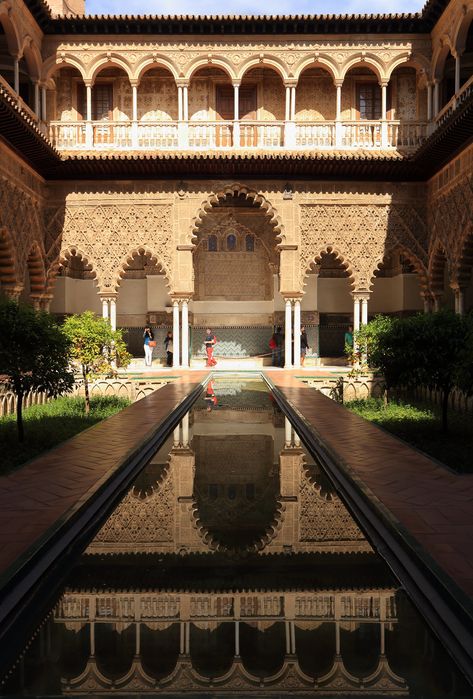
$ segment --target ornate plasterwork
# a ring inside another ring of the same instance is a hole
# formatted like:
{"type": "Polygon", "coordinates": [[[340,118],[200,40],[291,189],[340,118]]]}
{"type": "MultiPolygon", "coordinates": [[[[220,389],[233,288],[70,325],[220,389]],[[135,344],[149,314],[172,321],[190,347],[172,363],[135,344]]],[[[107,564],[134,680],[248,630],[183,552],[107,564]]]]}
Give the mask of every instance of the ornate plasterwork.
{"type": "Polygon", "coordinates": [[[61,250],[53,266],[58,267],[61,262],[62,257],[75,250],[91,264],[96,275],[97,286],[102,293],[115,292],[120,282],[121,274],[132,256],[141,252],[148,254],[162,266],[169,283],[172,279],[173,242],[171,205],[158,203],[135,203],[129,200],[122,204],[116,203],[107,203],[106,199],[93,204],[67,205],[64,211],[64,226],[58,237],[54,238],[54,224],[61,215],[58,211],[51,219],[51,234],[48,240],[49,250],[61,250]]]}
{"type": "Polygon", "coordinates": [[[334,252],[348,270],[354,291],[367,291],[371,288],[374,273],[385,256],[397,249],[402,251],[412,262],[420,275],[420,283],[425,286],[427,269],[427,233],[424,207],[410,204],[326,204],[303,204],[300,208],[301,248],[300,260],[302,280],[313,263],[319,260],[322,252],[334,252]]]}

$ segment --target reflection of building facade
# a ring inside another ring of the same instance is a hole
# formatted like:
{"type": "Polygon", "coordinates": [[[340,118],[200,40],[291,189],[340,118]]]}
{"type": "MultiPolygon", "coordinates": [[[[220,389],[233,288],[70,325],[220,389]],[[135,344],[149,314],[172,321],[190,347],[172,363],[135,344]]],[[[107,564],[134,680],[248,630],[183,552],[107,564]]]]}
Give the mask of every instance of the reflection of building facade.
{"type": "Polygon", "coordinates": [[[328,355],[341,351],[346,325],[364,323],[372,312],[402,313],[446,305],[460,312],[472,306],[472,148],[465,145],[471,133],[473,57],[472,0],[430,0],[422,15],[354,18],[152,18],[80,18],[81,1],[49,3],[68,17],[52,17],[45,2],[0,0],[0,104],[3,140],[0,149],[0,279],[2,291],[62,314],[91,308],[130,330],[132,349],[139,350],[140,329],[147,322],[173,328],[175,362],[187,365],[190,356],[202,356],[202,333],[207,323],[218,329],[219,353],[238,357],[265,354],[273,324],[286,325],[286,338],[296,328],[294,356],[286,352],[287,364],[298,363],[298,329],[302,320],[308,326],[310,347],[328,355]]]}

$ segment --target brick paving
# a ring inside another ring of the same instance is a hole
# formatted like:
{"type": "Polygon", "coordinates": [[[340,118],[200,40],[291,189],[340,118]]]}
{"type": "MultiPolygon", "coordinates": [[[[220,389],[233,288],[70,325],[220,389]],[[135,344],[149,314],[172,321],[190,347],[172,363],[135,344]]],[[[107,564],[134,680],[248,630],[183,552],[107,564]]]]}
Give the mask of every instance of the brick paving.
{"type": "Polygon", "coordinates": [[[116,415],[81,433],[10,474],[0,478],[0,577],[8,576],[15,566],[15,562],[37,546],[40,539],[61,520],[65,520],[70,512],[90,499],[100,484],[109,479],[126,458],[156,431],[157,425],[178,406],[206,375],[206,371],[186,371],[178,370],[179,377],[116,415]]]}
{"type": "Polygon", "coordinates": [[[473,599],[473,475],[457,475],[360,417],[352,413],[296,378],[295,372],[266,372],[265,373],[323,438],[330,450],[343,460],[355,477],[368,489],[371,498],[376,498],[411,535],[430,556],[455,582],[469,597],[473,599]]]}

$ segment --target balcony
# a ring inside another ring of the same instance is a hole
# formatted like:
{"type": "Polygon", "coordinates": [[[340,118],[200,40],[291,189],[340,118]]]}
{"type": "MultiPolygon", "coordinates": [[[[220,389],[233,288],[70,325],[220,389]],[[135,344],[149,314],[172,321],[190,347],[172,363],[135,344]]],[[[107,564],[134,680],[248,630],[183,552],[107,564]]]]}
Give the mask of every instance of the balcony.
{"type": "Polygon", "coordinates": [[[54,146],[63,151],[98,150],[133,150],[144,151],[253,149],[257,150],[372,149],[399,149],[411,151],[419,147],[426,139],[427,123],[422,121],[387,121],[322,121],[316,122],[262,121],[148,121],[144,122],[122,121],[54,121],[50,123],[50,137],[54,146]]]}

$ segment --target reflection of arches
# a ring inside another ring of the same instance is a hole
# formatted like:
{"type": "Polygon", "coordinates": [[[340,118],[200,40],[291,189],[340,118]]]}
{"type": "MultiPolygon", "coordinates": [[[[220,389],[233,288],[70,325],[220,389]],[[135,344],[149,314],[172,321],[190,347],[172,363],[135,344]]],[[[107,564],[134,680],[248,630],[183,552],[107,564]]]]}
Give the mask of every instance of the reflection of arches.
{"type": "Polygon", "coordinates": [[[283,224],[280,215],[267,198],[263,195],[241,184],[235,183],[225,187],[217,192],[212,194],[205,200],[200,205],[196,215],[192,220],[187,243],[192,243],[196,235],[198,228],[203,221],[204,217],[213,206],[217,206],[230,196],[238,197],[242,197],[253,203],[253,205],[261,207],[269,219],[274,230],[281,242],[285,242],[286,238],[283,224]]]}
{"type": "Polygon", "coordinates": [[[0,228],[0,289],[8,292],[13,290],[21,284],[18,269],[14,243],[8,232],[5,228],[0,228]]]}

